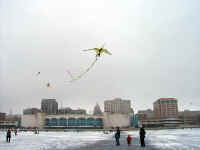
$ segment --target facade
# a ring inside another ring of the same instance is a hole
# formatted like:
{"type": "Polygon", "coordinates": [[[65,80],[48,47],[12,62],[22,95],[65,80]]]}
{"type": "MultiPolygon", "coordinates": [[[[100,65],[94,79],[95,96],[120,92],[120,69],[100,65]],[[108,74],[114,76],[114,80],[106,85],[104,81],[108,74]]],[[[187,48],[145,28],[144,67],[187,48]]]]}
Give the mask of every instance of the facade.
{"type": "Polygon", "coordinates": [[[76,114],[70,114],[66,115],[48,115],[45,117],[44,124],[44,128],[103,128],[103,117],[101,116],[90,115],[76,114]]]}
{"type": "Polygon", "coordinates": [[[123,100],[120,98],[116,98],[113,100],[108,100],[104,101],[104,112],[115,113],[128,114],[132,112],[131,109],[131,104],[130,100],[123,100]]]}
{"type": "Polygon", "coordinates": [[[186,111],[179,112],[178,115],[179,119],[183,120],[184,124],[193,125],[200,125],[200,111],[196,111],[184,110],[186,111]]]}
{"type": "Polygon", "coordinates": [[[62,108],[58,110],[58,114],[86,114],[86,110],[84,109],[75,109],[77,110],[72,109],[69,107],[65,108],[62,108]]]}
{"type": "Polygon", "coordinates": [[[38,113],[36,114],[24,114],[22,117],[21,126],[24,128],[36,128],[43,129],[41,128],[49,129],[53,129],[58,128],[56,129],[69,128],[103,128],[103,116],[86,115],[82,114],[76,114],[54,115],[48,115],[44,113],[38,113]]]}
{"type": "Polygon", "coordinates": [[[43,113],[50,114],[56,114],[58,111],[58,102],[57,104],[56,99],[42,99],[41,104],[41,110],[43,113]]]}
{"type": "Polygon", "coordinates": [[[145,119],[154,119],[155,118],[155,114],[154,114],[153,110],[149,109],[145,110],[140,110],[139,109],[138,114],[144,114],[145,116],[144,120],[145,119]]]}
{"type": "Polygon", "coordinates": [[[133,115],[134,115],[133,109],[131,109],[131,101],[129,100],[123,100],[120,98],[116,98],[112,100],[108,100],[104,101],[104,128],[124,127],[130,127],[132,123],[133,119],[133,115]]]}
{"type": "Polygon", "coordinates": [[[0,111],[0,121],[1,121],[5,120],[6,116],[6,113],[1,113],[0,111]]]}
{"type": "Polygon", "coordinates": [[[131,123],[133,119],[131,115],[129,114],[116,113],[104,112],[104,128],[109,129],[119,127],[124,128],[122,127],[126,128],[131,126],[131,123]]]}
{"type": "Polygon", "coordinates": [[[21,127],[26,128],[43,128],[44,124],[45,113],[44,115],[44,113],[38,113],[34,114],[23,114],[21,120],[21,127]]]}
{"type": "Polygon", "coordinates": [[[95,106],[93,111],[93,115],[103,115],[103,114],[101,110],[99,105],[97,103],[96,106],[95,106]]]}
{"type": "Polygon", "coordinates": [[[0,128],[7,128],[5,129],[10,128],[15,128],[19,127],[18,122],[19,121],[9,121],[3,120],[5,121],[0,121],[0,128]]]}
{"type": "Polygon", "coordinates": [[[153,103],[153,110],[155,114],[155,117],[158,119],[163,119],[174,118],[178,118],[178,108],[177,99],[175,98],[161,98],[159,99],[153,103]]]}
{"type": "Polygon", "coordinates": [[[23,110],[23,114],[35,114],[39,112],[41,112],[41,110],[37,108],[28,108],[23,110]]]}

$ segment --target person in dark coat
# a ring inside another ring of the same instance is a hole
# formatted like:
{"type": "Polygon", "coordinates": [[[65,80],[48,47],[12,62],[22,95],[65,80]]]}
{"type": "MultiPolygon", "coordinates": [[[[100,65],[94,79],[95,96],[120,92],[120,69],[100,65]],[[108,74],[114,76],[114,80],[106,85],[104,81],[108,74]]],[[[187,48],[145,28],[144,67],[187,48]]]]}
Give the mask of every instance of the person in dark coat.
{"type": "Polygon", "coordinates": [[[118,147],[120,144],[119,140],[120,138],[120,130],[118,126],[117,129],[117,130],[115,134],[116,144],[118,147]]]}
{"type": "Polygon", "coordinates": [[[144,142],[146,132],[145,131],[144,127],[141,127],[140,130],[139,135],[140,133],[140,139],[141,147],[145,147],[145,140],[144,142]]]}
{"type": "Polygon", "coordinates": [[[11,143],[10,142],[11,136],[11,131],[12,130],[8,129],[7,134],[7,139],[6,137],[7,142],[11,143]]]}

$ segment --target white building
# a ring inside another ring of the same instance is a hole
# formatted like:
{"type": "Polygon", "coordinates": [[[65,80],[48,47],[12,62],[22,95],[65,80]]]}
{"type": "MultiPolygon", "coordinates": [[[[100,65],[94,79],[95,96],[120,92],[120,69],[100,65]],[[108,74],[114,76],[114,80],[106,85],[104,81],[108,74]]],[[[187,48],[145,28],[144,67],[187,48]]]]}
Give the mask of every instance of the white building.
{"type": "Polygon", "coordinates": [[[112,100],[108,100],[104,101],[104,128],[121,127],[130,127],[131,123],[131,119],[133,115],[133,110],[131,108],[131,101],[129,100],[123,100],[120,98],[116,98],[112,100]]]}
{"type": "Polygon", "coordinates": [[[104,112],[104,128],[109,128],[122,127],[120,128],[124,127],[125,128],[130,127],[131,123],[131,115],[127,114],[115,113],[104,112]]]}
{"type": "Polygon", "coordinates": [[[21,120],[21,126],[27,128],[35,128],[35,127],[39,128],[43,128],[44,124],[45,114],[43,113],[38,113],[34,114],[23,114],[21,120]]]}
{"type": "Polygon", "coordinates": [[[108,100],[104,101],[104,112],[116,113],[127,114],[131,113],[132,112],[131,107],[131,101],[129,100],[123,100],[120,98],[116,98],[113,100],[108,100]]]}

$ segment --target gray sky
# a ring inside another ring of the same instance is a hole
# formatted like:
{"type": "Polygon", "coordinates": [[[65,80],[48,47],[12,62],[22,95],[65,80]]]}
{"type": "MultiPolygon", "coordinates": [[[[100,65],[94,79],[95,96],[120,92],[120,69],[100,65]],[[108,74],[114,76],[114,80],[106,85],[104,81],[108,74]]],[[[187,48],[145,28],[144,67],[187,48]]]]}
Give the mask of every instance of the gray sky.
{"type": "Polygon", "coordinates": [[[152,103],[160,97],[177,97],[180,109],[200,109],[200,65],[199,61],[200,51],[200,16],[200,0],[168,0],[166,1],[154,0],[70,0],[72,1],[62,0],[58,1],[54,0],[0,0],[0,107],[0,111],[8,112],[11,108],[13,112],[21,113],[24,108],[31,107],[40,107],[41,98],[56,98],[60,107],[62,102],[64,106],[69,106],[73,108],[81,107],[88,110],[92,110],[97,101],[103,110],[103,100],[119,97],[132,100],[132,105],[134,109],[141,109],[152,108],[152,103]],[[70,78],[66,71],[69,70],[75,75],[79,75],[83,70],[89,66],[94,59],[94,53],[86,52],[81,50],[100,46],[106,42],[106,47],[113,55],[103,55],[88,74],[80,80],[70,84],[66,83],[70,78]],[[46,82],[50,82],[52,87],[48,89],[45,85],[46,82]],[[41,75],[36,77],[37,71],[41,71],[41,75]],[[194,104],[189,106],[190,101],[194,104]]]}

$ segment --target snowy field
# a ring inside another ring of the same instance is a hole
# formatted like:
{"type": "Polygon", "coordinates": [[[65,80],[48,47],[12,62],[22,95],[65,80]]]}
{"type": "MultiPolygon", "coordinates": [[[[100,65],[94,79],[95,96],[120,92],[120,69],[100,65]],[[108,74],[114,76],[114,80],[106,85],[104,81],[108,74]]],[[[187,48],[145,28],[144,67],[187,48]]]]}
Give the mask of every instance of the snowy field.
{"type": "Polygon", "coordinates": [[[11,142],[12,143],[7,143],[6,140],[6,133],[4,132],[0,132],[0,150],[47,150],[52,149],[57,150],[74,149],[74,148],[78,149],[82,146],[90,145],[95,143],[98,141],[104,140],[108,139],[111,135],[105,134],[102,133],[104,132],[39,132],[41,133],[36,135],[32,132],[19,132],[17,136],[12,135],[11,142]]]}
{"type": "Polygon", "coordinates": [[[161,150],[200,150],[200,129],[180,129],[178,130],[168,130],[152,131],[148,133],[147,138],[152,145],[161,150]]]}
{"type": "Polygon", "coordinates": [[[39,136],[31,132],[22,132],[18,133],[18,136],[12,136],[11,143],[6,142],[5,132],[0,132],[0,150],[73,150],[71,149],[78,150],[118,150],[122,149],[124,150],[128,150],[132,149],[137,150],[141,149],[142,150],[200,150],[200,129],[179,129],[177,130],[172,129],[168,130],[155,130],[147,131],[146,140],[146,148],[140,148],[139,144],[138,131],[122,132],[120,140],[121,144],[119,147],[115,147],[115,142],[112,134],[103,134],[103,132],[40,132],[39,136]],[[133,139],[132,146],[128,147],[126,143],[126,138],[127,134],[131,134],[133,139]]]}

